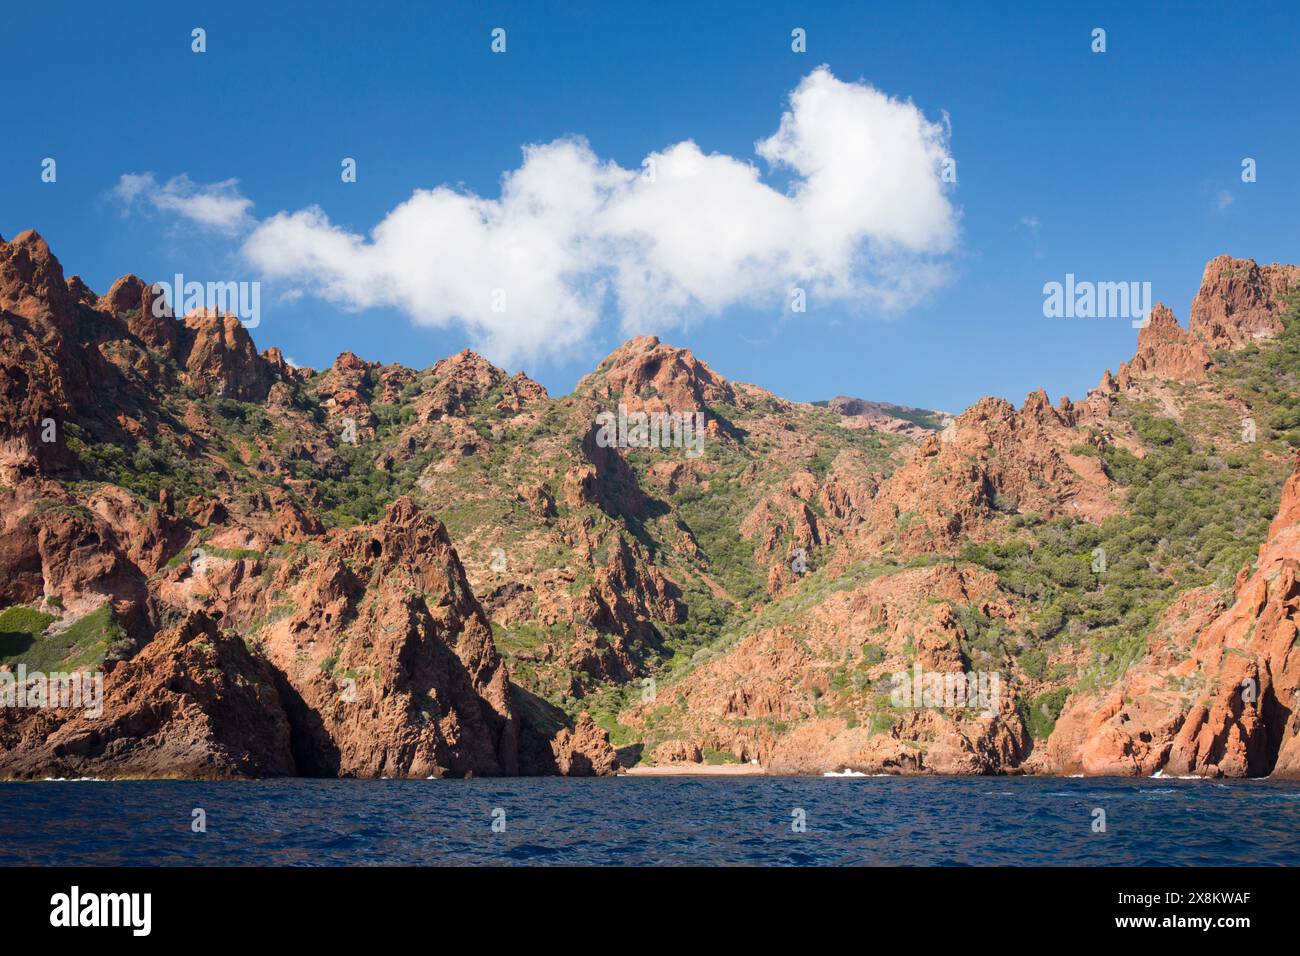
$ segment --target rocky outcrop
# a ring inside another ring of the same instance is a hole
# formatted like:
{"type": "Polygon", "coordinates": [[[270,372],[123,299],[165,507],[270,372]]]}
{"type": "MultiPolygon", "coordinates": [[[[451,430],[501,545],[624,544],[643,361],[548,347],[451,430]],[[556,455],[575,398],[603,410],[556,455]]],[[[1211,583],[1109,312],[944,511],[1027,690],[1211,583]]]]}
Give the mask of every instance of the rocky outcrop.
{"type": "Polygon", "coordinates": [[[820,481],[811,471],[799,470],[784,485],[762,497],[739,525],[741,538],[754,543],[754,564],[766,568],[769,594],[775,597],[788,589],[802,575],[810,571],[819,559],[813,555],[820,549],[831,548],[864,519],[877,488],[874,482],[846,473],[835,473],[820,481]]]}
{"type": "MultiPolygon", "coordinates": [[[[1214,441],[1206,474],[1240,468],[1276,490],[1284,465],[1263,442],[1253,449],[1229,427],[1252,411],[1255,351],[1236,357],[1230,377],[1209,362],[1216,340],[1237,348],[1275,335],[1294,267],[1211,264],[1188,331],[1161,305],[1138,337],[1137,356],[1078,403],[1032,391],[1021,406],[985,398],[934,434],[918,411],[839,397],[826,410],[726,380],[689,352],[648,337],[628,341],[562,399],[466,350],[421,371],[343,354],[322,374],[298,368],[273,347],[260,354],[238,319],[199,311],[177,321],[145,281],[126,275],[101,296],[64,272],[41,237],[28,232],[0,246],[0,607],[22,624],[38,606],[54,615],[50,636],[108,605],[111,634],[77,647],[127,675],[184,666],[269,679],[287,735],[288,758],[270,758],[264,730],[196,716],[180,684],[141,690],[171,710],[136,712],[104,738],[131,773],[234,775],[286,772],[361,777],[613,772],[617,759],[604,732],[574,702],[607,703],[620,686],[652,675],[663,684],[619,718],[633,733],[628,756],[675,762],[755,761],[792,774],[844,769],[908,773],[1051,772],[1245,774],[1300,772],[1293,722],[1294,545],[1288,543],[1300,503],[1290,491],[1257,567],[1243,574],[1230,601],[1204,588],[1182,594],[1115,687],[1091,681],[1068,700],[1047,743],[1028,737],[1048,727],[1072,681],[1112,665],[1105,641],[1089,638],[1089,607],[1039,625],[1039,544],[1054,544],[1050,578],[1078,579],[1087,556],[1058,553],[1063,533],[1084,540],[1143,494],[1131,479],[1156,447],[1136,415],[1169,419],[1197,450],[1214,441]],[[597,416],[622,404],[630,411],[704,413],[704,448],[612,446],[598,437],[597,416]],[[888,680],[915,665],[951,681],[971,672],[1001,674],[1004,694],[987,712],[939,704],[893,705],[888,680]],[[170,635],[184,622],[243,638],[242,650],[210,636],[177,643],[170,635]],[[233,732],[251,733],[247,760],[234,753],[233,732]],[[167,750],[169,726],[185,749],[167,750]]],[[[40,714],[9,723],[17,754],[82,717],[40,714]]],[[[218,707],[229,695],[213,672],[192,693],[218,707]]],[[[1158,553],[1146,562],[1154,574],[1179,573],[1158,553]]],[[[38,773],[39,762],[10,765],[10,773],[38,773]]],[[[53,772],[99,772],[90,761],[53,772]]]]}
{"type": "Polygon", "coordinates": [[[441,360],[429,370],[428,379],[416,402],[417,415],[423,421],[438,421],[448,417],[465,417],[476,403],[495,393],[500,395],[495,404],[496,410],[518,412],[545,398],[545,388],[520,373],[511,378],[473,351],[465,350],[455,355],[441,360]]]}
{"type": "Polygon", "coordinates": [[[1206,343],[1210,349],[1237,349],[1254,342],[1275,337],[1282,331],[1281,317],[1287,296],[1300,288],[1300,266],[1276,264],[1261,266],[1251,259],[1238,259],[1222,254],[1206,264],[1201,286],[1191,305],[1190,331],[1206,343]]]}
{"type": "Polygon", "coordinates": [[[184,363],[189,384],[200,393],[247,401],[264,401],[275,377],[264,356],[259,355],[243,323],[233,315],[202,310],[185,315],[183,337],[184,363]]]}
{"type": "Polygon", "coordinates": [[[1121,367],[1118,378],[1121,387],[1130,387],[1136,379],[1153,379],[1187,382],[1202,382],[1207,379],[1210,362],[1209,353],[1196,334],[1183,328],[1169,309],[1158,302],[1151,311],[1147,325],[1138,332],[1137,351],[1133,359],[1121,367]]]}
{"type": "Polygon", "coordinates": [[[1027,769],[1045,773],[1132,776],[1150,776],[1166,765],[1174,739],[1198,690],[1191,682],[1197,676],[1191,654],[1197,633],[1210,625],[1224,609],[1211,588],[1186,593],[1167,610],[1153,632],[1145,660],[1132,667],[1120,682],[1093,693],[1071,695],[1066,703],[1048,740],[1034,752],[1027,769]]]}
{"type": "Polygon", "coordinates": [[[642,336],[630,340],[607,357],[598,371],[580,381],[576,390],[599,399],[625,400],[629,408],[664,409],[671,411],[703,410],[714,404],[736,404],[737,396],[731,384],[686,350],[664,344],[655,336],[642,336]]]}
{"type": "Polygon", "coordinates": [[[193,613],[172,629],[159,634],[134,659],[116,664],[103,678],[102,713],[96,713],[85,697],[80,708],[50,709],[0,708],[0,778],[85,777],[173,777],[201,779],[288,775],[294,773],[289,727],[269,664],[249,653],[240,637],[222,631],[205,615],[193,613]]]}
{"type": "Polygon", "coordinates": [[[669,740],[657,746],[650,757],[654,765],[669,765],[679,763],[693,763],[698,764],[703,762],[703,754],[701,746],[697,743],[678,740],[669,740]]]}
{"type": "Polygon", "coordinates": [[[1253,574],[1239,579],[1234,604],[1198,638],[1195,656],[1201,673],[1212,677],[1217,684],[1194,706],[1173,745],[1169,771],[1232,776],[1258,776],[1278,770],[1284,775],[1295,774],[1294,746],[1282,757],[1283,748],[1300,730],[1300,649],[1295,648],[1300,611],[1300,583],[1296,582],[1300,559],[1300,469],[1287,481],[1278,517],[1260,551],[1253,574]]]}
{"type": "Polygon", "coordinates": [[[871,504],[865,523],[854,534],[858,550],[893,552],[901,556],[944,551],[963,536],[978,540],[987,537],[1007,515],[1031,512],[1051,517],[1070,515],[1097,522],[1116,512],[1112,483],[1095,458],[1077,455],[1073,450],[1080,440],[1073,406],[1066,400],[1054,409],[1041,389],[1029,395],[1020,411],[1005,400],[985,397],[953,421],[943,433],[923,439],[909,460],[884,482],[871,504]]]}
{"type": "Polygon", "coordinates": [[[620,768],[614,748],[610,745],[607,733],[584,711],[580,716],[573,730],[565,728],[558,733],[552,744],[559,773],[566,776],[601,776],[613,774],[620,768]]]}
{"type": "Polygon", "coordinates": [[[472,593],[442,524],[404,497],[375,525],[354,529],[330,552],[301,568],[289,596],[294,611],[268,628],[262,636],[268,657],[283,674],[294,733],[294,755],[301,773],[329,776],[408,777],[516,774],[518,727],[510,708],[508,674],[492,642],[490,626],[472,593]]]}
{"type": "Polygon", "coordinates": [[[158,287],[147,284],[134,275],[127,275],[117,280],[106,295],[98,301],[96,307],[110,315],[123,318],[130,332],[149,348],[156,349],[169,357],[179,357],[182,327],[175,319],[171,308],[158,287]]]}
{"type": "Polygon", "coordinates": [[[32,517],[46,594],[57,596],[69,607],[102,603],[103,597],[112,596],[142,601],[146,593],[141,572],[126,556],[111,529],[79,508],[55,505],[39,510],[43,502],[38,502],[32,517]]]}
{"type": "Polygon", "coordinates": [[[62,267],[45,240],[34,230],[26,230],[7,242],[0,238],[0,309],[29,320],[50,320],[65,331],[76,306],[77,298],[70,290],[64,276],[62,267]]]}
{"type": "Polygon", "coordinates": [[[0,479],[11,484],[24,477],[70,464],[62,431],[79,398],[87,396],[85,361],[68,353],[67,337],[72,333],[79,304],[64,281],[62,267],[40,235],[28,230],[7,243],[0,239],[0,479]]]}
{"type": "Polygon", "coordinates": [[[370,377],[377,364],[366,362],[351,352],[340,353],[317,390],[317,396],[340,435],[340,440],[354,443],[372,436],[377,422],[368,399],[371,389],[370,377]]]}
{"type": "Polygon", "coordinates": [[[0,493],[3,522],[0,531],[0,598],[10,603],[30,603],[49,597],[73,612],[98,607],[107,598],[140,602],[148,596],[142,566],[153,571],[178,543],[174,524],[160,515],[146,511],[116,489],[97,492],[83,506],[56,484],[32,482],[0,493]]]}

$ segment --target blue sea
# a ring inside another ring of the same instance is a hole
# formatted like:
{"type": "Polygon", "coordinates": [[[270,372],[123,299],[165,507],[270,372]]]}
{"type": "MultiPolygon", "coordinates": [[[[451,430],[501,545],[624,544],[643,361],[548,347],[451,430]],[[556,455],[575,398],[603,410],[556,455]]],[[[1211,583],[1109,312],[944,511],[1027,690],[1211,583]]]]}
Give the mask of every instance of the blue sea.
{"type": "Polygon", "coordinates": [[[87,865],[711,865],[1300,865],[1300,784],[1265,781],[1015,778],[624,778],[591,779],[535,778],[422,781],[289,780],[221,783],[60,781],[0,784],[0,865],[87,865]],[[199,809],[207,832],[194,831],[199,809]]]}

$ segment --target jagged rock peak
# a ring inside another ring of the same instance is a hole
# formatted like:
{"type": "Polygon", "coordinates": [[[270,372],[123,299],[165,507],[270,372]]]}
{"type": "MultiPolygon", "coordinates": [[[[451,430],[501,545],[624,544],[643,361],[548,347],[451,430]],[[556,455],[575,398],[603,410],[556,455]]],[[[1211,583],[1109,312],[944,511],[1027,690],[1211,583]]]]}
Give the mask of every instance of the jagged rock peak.
{"type": "Polygon", "coordinates": [[[1261,266],[1251,259],[1240,259],[1221,254],[1207,263],[1200,288],[1191,305],[1190,330],[1204,340],[1211,349],[1240,348],[1253,341],[1275,337],[1282,331],[1281,315],[1284,311],[1286,298],[1300,288],[1300,265],[1273,264],[1261,266]]]}
{"type": "Polygon", "coordinates": [[[31,319],[50,317],[66,321],[74,304],[75,300],[67,285],[61,265],[44,238],[34,230],[26,230],[7,242],[0,242],[0,308],[31,319]]]}
{"type": "Polygon", "coordinates": [[[1209,352],[1194,332],[1184,328],[1166,305],[1158,302],[1151,310],[1146,325],[1139,330],[1136,354],[1131,362],[1122,367],[1120,377],[1121,385],[1127,387],[1139,379],[1156,379],[1198,383],[1207,379],[1210,362],[1209,352]]]}
{"type": "Polygon", "coordinates": [[[586,392],[597,398],[634,397],[651,401],[671,409],[699,409],[712,404],[736,404],[736,394],[730,382],[716,373],[689,350],[664,344],[654,335],[634,337],[607,356],[596,372],[584,377],[578,385],[578,392],[586,392]]]}

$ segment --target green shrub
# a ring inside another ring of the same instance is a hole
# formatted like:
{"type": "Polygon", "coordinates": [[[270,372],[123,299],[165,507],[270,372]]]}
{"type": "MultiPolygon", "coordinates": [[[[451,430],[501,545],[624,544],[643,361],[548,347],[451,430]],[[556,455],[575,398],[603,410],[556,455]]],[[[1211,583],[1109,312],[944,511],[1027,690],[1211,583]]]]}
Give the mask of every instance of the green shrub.
{"type": "Polygon", "coordinates": [[[1021,713],[1030,734],[1036,740],[1044,740],[1049,737],[1071,693],[1070,688],[1061,688],[1040,695],[1026,706],[1021,702],[1021,713]]]}
{"type": "Polygon", "coordinates": [[[28,662],[27,654],[42,636],[50,623],[54,621],[56,617],[22,606],[14,606],[0,612],[0,663],[15,665],[28,662]]]}

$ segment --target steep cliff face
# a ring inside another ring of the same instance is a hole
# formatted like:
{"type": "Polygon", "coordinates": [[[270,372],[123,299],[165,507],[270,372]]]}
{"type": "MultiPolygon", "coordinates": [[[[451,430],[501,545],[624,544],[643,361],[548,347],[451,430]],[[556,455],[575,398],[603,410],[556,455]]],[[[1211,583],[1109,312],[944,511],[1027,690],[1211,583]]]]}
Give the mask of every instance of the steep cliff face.
{"type": "Polygon", "coordinates": [[[294,731],[294,748],[300,771],[314,775],[380,777],[513,774],[517,772],[517,726],[509,705],[508,675],[492,642],[490,627],[469,586],[443,526],[407,498],[400,498],[376,525],[359,527],[333,541],[324,554],[282,574],[293,579],[287,598],[292,611],[259,633],[267,657],[284,677],[294,731]]]}
{"type": "Polygon", "coordinates": [[[85,695],[81,706],[61,709],[0,707],[0,778],[79,777],[169,777],[211,779],[294,774],[295,765],[290,752],[290,729],[276,685],[276,673],[266,661],[250,653],[237,635],[221,631],[210,617],[195,613],[154,637],[133,659],[115,664],[103,678],[102,713],[94,713],[85,695]]]}
{"type": "Polygon", "coordinates": [[[1210,261],[1204,271],[1201,286],[1191,306],[1190,331],[1213,349],[1235,349],[1259,341],[1275,338],[1284,330],[1282,321],[1286,298],[1300,283],[1300,266],[1276,264],[1261,266],[1251,260],[1222,255],[1210,261]]]}
{"type": "MultiPolygon", "coordinates": [[[[1295,472],[1282,489],[1279,509],[1255,560],[1241,569],[1229,596],[1212,586],[1186,590],[1166,609],[1147,640],[1145,653],[1112,684],[1071,694],[1051,737],[1030,762],[1030,769],[1061,773],[1232,776],[1294,775],[1296,686],[1294,565],[1298,556],[1295,524],[1300,515],[1295,472]]],[[[1185,424],[1212,407],[1230,422],[1227,432],[1203,437],[1216,454],[1239,457],[1246,450],[1277,460],[1272,448],[1251,449],[1263,440],[1256,432],[1290,413],[1252,406],[1251,379],[1240,376],[1243,360],[1220,367],[1211,364],[1210,351],[1261,348],[1269,371],[1251,373],[1284,392],[1297,371],[1292,342],[1273,343],[1287,333],[1289,300],[1300,286],[1300,270],[1293,266],[1258,266],[1255,262],[1222,256],[1210,261],[1192,307],[1191,329],[1183,330],[1162,306],[1139,336],[1138,356],[1121,370],[1118,386],[1140,401],[1170,410],[1185,424]],[[1196,392],[1178,391],[1191,384],[1196,392]]],[[[1249,485],[1242,482],[1228,494],[1249,497],[1249,485]]]]}
{"type": "Polygon", "coordinates": [[[0,395],[0,475],[8,484],[17,478],[71,463],[57,423],[71,414],[76,404],[89,398],[89,385],[100,362],[97,353],[73,348],[78,315],[88,310],[75,299],[64,279],[62,268],[42,237],[28,230],[7,243],[0,239],[0,395]]]}

